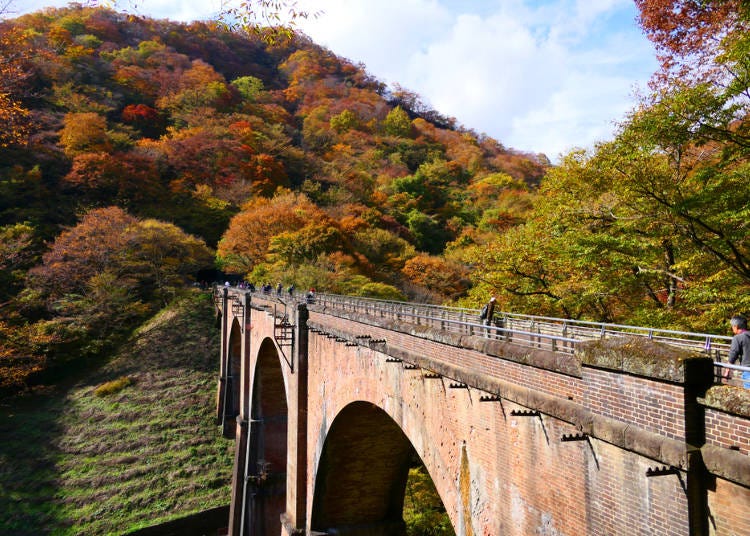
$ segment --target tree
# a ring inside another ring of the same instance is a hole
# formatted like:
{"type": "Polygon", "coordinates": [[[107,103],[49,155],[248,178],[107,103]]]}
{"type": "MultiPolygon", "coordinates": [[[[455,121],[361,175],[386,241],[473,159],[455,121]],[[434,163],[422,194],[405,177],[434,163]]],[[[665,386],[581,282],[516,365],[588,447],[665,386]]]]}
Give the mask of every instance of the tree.
{"type": "Polygon", "coordinates": [[[468,273],[466,267],[440,257],[421,254],[406,261],[402,270],[403,274],[413,283],[438,294],[445,299],[454,299],[461,296],[467,291],[469,286],[468,273]]]}
{"type": "Polygon", "coordinates": [[[74,156],[71,170],[63,179],[64,186],[98,205],[116,202],[125,205],[136,203],[154,203],[163,197],[159,173],[155,162],[148,156],[134,152],[108,154],[104,153],[82,153],[74,156]]]}
{"type": "Polygon", "coordinates": [[[4,301],[21,289],[25,271],[32,266],[38,254],[34,228],[26,223],[0,226],[0,303],[4,301]]]}
{"type": "Polygon", "coordinates": [[[504,308],[599,320],[714,331],[731,310],[746,310],[750,254],[747,174],[750,167],[748,135],[748,42],[744,16],[736,2],[651,1],[640,2],[643,23],[664,52],[669,52],[657,91],[626,118],[613,142],[601,143],[592,154],[574,153],[548,173],[525,224],[511,229],[485,249],[477,248],[466,259],[475,263],[474,277],[479,284],[475,291],[499,291],[504,308]]]}
{"type": "Polygon", "coordinates": [[[22,99],[29,74],[24,65],[26,57],[29,53],[28,41],[20,29],[9,27],[8,23],[0,22],[0,123],[2,127],[0,131],[0,148],[16,145],[20,145],[25,143],[31,127],[30,112],[23,104],[22,99]]]}
{"type": "Polygon", "coordinates": [[[386,133],[392,136],[403,137],[409,137],[412,130],[412,124],[409,116],[400,106],[396,106],[391,110],[383,121],[383,127],[386,133]]]}
{"type": "Polygon", "coordinates": [[[64,231],[56,238],[49,251],[43,255],[41,265],[31,270],[32,286],[42,289],[53,301],[69,293],[81,292],[92,277],[113,267],[117,262],[117,256],[125,249],[137,220],[122,209],[115,207],[109,207],[93,210],[83,216],[77,225],[64,231]]]}
{"type": "Polygon", "coordinates": [[[421,461],[418,466],[410,468],[405,491],[403,518],[406,524],[406,536],[454,536],[455,534],[448,515],[433,482],[421,461]]]}
{"type": "Polygon", "coordinates": [[[224,269],[234,273],[249,273],[256,264],[264,261],[269,251],[269,246],[273,238],[286,232],[294,232],[308,224],[326,218],[325,214],[303,194],[294,193],[289,190],[280,189],[272,199],[262,198],[255,198],[244,205],[241,212],[234,217],[218,245],[217,256],[224,269]]]}
{"type": "Polygon", "coordinates": [[[299,7],[298,2],[291,0],[252,0],[239,3],[239,7],[226,7],[222,10],[221,18],[229,28],[239,27],[255,33],[271,44],[287,39],[291,39],[294,35],[293,30],[298,20],[319,16],[320,12],[310,12],[299,7]]]}
{"type": "Polygon", "coordinates": [[[47,366],[59,365],[70,360],[98,356],[120,342],[136,323],[186,289],[196,272],[212,265],[212,254],[202,241],[188,235],[175,226],[154,220],[138,220],[116,206],[91,211],[82,217],[79,224],[61,233],[42,258],[42,264],[29,271],[29,286],[24,297],[25,301],[44,300],[49,314],[33,328],[49,337],[50,343],[39,352],[48,357],[47,366]]]}
{"type": "Polygon", "coordinates": [[[448,230],[434,217],[426,214],[416,209],[414,209],[407,214],[406,219],[406,224],[415,241],[417,248],[423,251],[434,254],[438,254],[443,251],[448,240],[451,238],[448,230]]]}
{"type": "Polygon", "coordinates": [[[359,124],[359,120],[355,113],[349,110],[344,110],[339,114],[332,116],[330,120],[330,127],[340,134],[348,131],[352,129],[357,128],[359,124]]]}
{"type": "Polygon", "coordinates": [[[119,256],[117,274],[123,279],[136,281],[144,298],[150,301],[158,300],[165,305],[178,293],[194,280],[194,276],[201,270],[209,268],[213,265],[213,255],[202,240],[187,234],[175,225],[152,219],[146,219],[138,222],[119,256]]]}
{"type": "Polygon", "coordinates": [[[164,122],[161,116],[157,110],[145,104],[128,104],[123,110],[121,116],[124,122],[132,125],[140,130],[145,137],[156,138],[163,132],[164,126],[164,122]]]}
{"type": "Polygon", "coordinates": [[[334,222],[328,217],[311,221],[299,229],[281,232],[270,239],[268,251],[270,262],[280,262],[286,265],[296,265],[315,260],[322,254],[333,252],[342,249],[342,236],[334,222]]]}
{"type": "Polygon", "coordinates": [[[176,226],[150,219],[140,221],[116,206],[93,210],[82,217],[79,224],[63,232],[54,242],[48,252],[43,255],[42,264],[31,271],[32,285],[43,290],[48,297],[49,306],[54,310],[59,300],[70,301],[69,295],[82,295],[92,288],[92,281],[106,272],[115,278],[119,286],[128,290],[132,297],[140,297],[144,302],[163,303],[166,296],[189,283],[191,275],[211,265],[211,254],[202,241],[183,232],[176,226]]]}
{"type": "Polygon", "coordinates": [[[416,255],[415,247],[404,239],[386,229],[366,225],[365,227],[354,232],[352,238],[352,245],[354,249],[366,257],[373,267],[372,269],[377,273],[387,277],[401,270],[409,259],[416,255]]]}
{"type": "Polygon", "coordinates": [[[235,87],[243,98],[251,102],[255,102],[264,89],[263,81],[256,77],[252,76],[244,76],[236,79],[231,82],[231,85],[235,87]]]}
{"type": "Polygon", "coordinates": [[[750,9],[746,3],[739,0],[634,0],[640,12],[639,21],[647,37],[656,45],[662,65],[663,75],[681,77],[688,75],[694,80],[717,74],[716,61],[727,44],[748,32],[750,19],[750,9]]]}
{"type": "Polygon", "coordinates": [[[64,119],[64,126],[60,133],[60,142],[67,156],[72,157],[82,153],[109,152],[112,147],[107,131],[107,122],[105,117],[96,113],[86,112],[84,113],[67,113],[64,119]]]}

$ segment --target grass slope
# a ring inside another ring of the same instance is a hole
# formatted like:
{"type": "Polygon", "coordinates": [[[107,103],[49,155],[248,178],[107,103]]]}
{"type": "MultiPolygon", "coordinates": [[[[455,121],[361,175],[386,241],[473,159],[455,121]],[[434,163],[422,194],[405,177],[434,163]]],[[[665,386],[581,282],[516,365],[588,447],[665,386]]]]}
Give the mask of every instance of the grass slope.
{"type": "Polygon", "coordinates": [[[0,409],[0,534],[29,535],[125,534],[136,529],[228,503],[234,444],[222,438],[215,424],[214,405],[218,360],[218,344],[209,295],[196,293],[167,308],[139,329],[116,357],[66,391],[60,390],[0,409]],[[102,397],[95,394],[96,388],[126,376],[133,382],[102,397]]]}

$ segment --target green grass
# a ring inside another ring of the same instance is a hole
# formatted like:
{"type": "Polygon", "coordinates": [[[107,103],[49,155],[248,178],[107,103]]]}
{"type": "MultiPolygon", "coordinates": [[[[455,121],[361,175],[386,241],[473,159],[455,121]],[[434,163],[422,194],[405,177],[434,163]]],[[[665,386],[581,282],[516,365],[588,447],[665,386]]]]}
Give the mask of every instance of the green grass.
{"type": "Polygon", "coordinates": [[[120,534],[229,503],[234,443],[223,439],[215,423],[214,406],[218,358],[218,338],[209,296],[194,294],[162,312],[138,330],[118,355],[71,387],[50,390],[46,394],[15,400],[0,407],[0,534],[29,535],[75,535],[120,534]]]}

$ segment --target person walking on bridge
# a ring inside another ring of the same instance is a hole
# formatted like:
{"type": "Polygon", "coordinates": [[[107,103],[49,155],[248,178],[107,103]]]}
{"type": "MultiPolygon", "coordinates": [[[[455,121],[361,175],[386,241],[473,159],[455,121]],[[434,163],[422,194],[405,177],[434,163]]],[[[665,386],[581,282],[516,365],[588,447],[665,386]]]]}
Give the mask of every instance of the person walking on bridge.
{"type": "MultiPolygon", "coordinates": [[[[490,300],[485,305],[480,312],[480,319],[485,326],[491,326],[493,323],[496,301],[495,296],[491,296],[490,300]]],[[[490,337],[490,331],[486,329],[486,336],[490,337]]]]}
{"type": "MultiPolygon", "coordinates": [[[[732,339],[728,356],[729,363],[732,364],[739,360],[742,367],[750,367],[750,331],[748,331],[747,320],[744,316],[736,315],[731,318],[730,323],[734,335],[732,339]]],[[[743,371],[741,376],[743,380],[743,387],[750,390],[750,371],[743,371]]],[[[725,377],[730,377],[731,373],[731,369],[725,369],[725,377]]]]}
{"type": "Polygon", "coordinates": [[[488,302],[482,309],[480,312],[480,318],[485,325],[490,326],[493,318],[496,299],[493,295],[488,302]]]}

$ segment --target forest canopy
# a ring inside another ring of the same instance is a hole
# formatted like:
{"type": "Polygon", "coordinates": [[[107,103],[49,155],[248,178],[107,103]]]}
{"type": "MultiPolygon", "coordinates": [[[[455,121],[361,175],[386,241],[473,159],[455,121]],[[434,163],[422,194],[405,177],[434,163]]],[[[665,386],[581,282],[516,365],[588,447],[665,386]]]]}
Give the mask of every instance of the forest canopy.
{"type": "Polygon", "coordinates": [[[386,86],[359,66],[291,31],[286,39],[269,39],[260,32],[235,31],[218,22],[176,23],[75,4],[0,21],[0,275],[0,388],[15,390],[53,376],[63,363],[101,356],[147,315],[218,268],[238,279],[367,296],[478,306],[494,293],[501,309],[515,312],[723,333],[728,315],[750,311],[750,265],[748,177],[749,16],[741,1],[637,0],[643,30],[656,45],[663,65],[637,107],[624,117],[614,138],[588,150],[573,151],[552,167],[545,155],[521,153],[439,114],[406,88],[386,86]]]}

